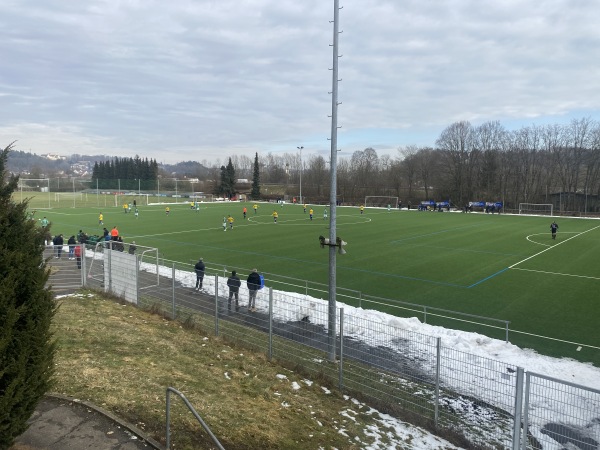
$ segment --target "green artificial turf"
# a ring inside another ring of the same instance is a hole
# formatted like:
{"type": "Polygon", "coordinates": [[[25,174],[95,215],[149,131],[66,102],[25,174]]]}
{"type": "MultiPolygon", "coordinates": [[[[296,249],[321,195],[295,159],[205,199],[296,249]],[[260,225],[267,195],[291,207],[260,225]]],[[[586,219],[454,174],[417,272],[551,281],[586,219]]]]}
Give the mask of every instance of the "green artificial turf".
{"type": "MultiPolygon", "coordinates": [[[[415,316],[428,323],[473,331],[504,340],[504,323],[462,316],[459,321],[446,318],[457,315],[433,310],[424,313],[417,307],[404,308],[406,302],[474,315],[509,321],[509,340],[516,345],[529,347],[553,356],[567,356],[600,365],[600,258],[600,221],[570,218],[555,218],[560,227],[556,241],[551,240],[550,227],[553,218],[446,212],[428,212],[368,209],[361,215],[357,207],[338,207],[337,212],[337,235],[347,242],[345,255],[336,254],[338,300],[356,306],[383,310],[400,316],[415,316]],[[369,296],[388,299],[370,303],[369,296]],[[494,327],[481,327],[480,322],[494,327]]],[[[222,267],[238,270],[242,276],[255,267],[266,276],[267,283],[289,277],[288,289],[303,292],[309,283],[322,283],[319,297],[326,298],[329,273],[329,250],[320,248],[318,236],[329,237],[329,220],[323,218],[323,206],[313,206],[314,216],[312,222],[301,205],[260,203],[255,215],[251,203],[204,203],[198,212],[190,209],[189,204],[170,204],[170,216],[165,215],[165,205],[150,206],[138,204],[139,218],[115,205],[112,196],[100,196],[93,207],[63,207],[37,211],[36,218],[47,216],[52,223],[52,234],[62,233],[67,237],[82,229],[89,234],[99,234],[98,213],[103,212],[105,225],[109,230],[115,225],[126,241],[157,248],[164,259],[190,264],[203,257],[209,268],[222,267]],[[223,232],[222,219],[230,213],[234,218],[234,228],[223,232]],[[248,220],[241,217],[244,205],[248,210],[248,220]],[[276,224],[271,216],[275,209],[279,216],[276,224]]],[[[282,289],[285,285],[278,282],[275,288],[282,289]]]]}

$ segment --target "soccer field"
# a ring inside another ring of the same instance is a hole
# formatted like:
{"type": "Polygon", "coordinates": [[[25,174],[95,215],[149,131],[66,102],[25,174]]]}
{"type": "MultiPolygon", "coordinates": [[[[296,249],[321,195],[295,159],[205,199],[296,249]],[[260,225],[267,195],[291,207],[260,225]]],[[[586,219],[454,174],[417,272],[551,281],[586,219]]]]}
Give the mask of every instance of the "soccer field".
{"type": "MultiPolygon", "coordinates": [[[[551,240],[550,224],[554,218],[446,212],[428,212],[368,209],[361,215],[358,208],[340,206],[337,210],[337,235],[348,242],[345,255],[337,255],[338,300],[356,306],[383,310],[397,315],[423,317],[418,308],[410,310],[393,307],[405,302],[509,321],[509,341],[554,356],[567,356],[600,365],[600,220],[556,218],[559,228],[557,240],[551,240]],[[370,295],[385,298],[383,302],[368,301],[370,295]],[[356,299],[345,297],[351,291],[356,299]]],[[[202,256],[209,267],[225,266],[245,274],[254,267],[266,274],[267,286],[274,274],[322,284],[325,291],[328,280],[328,250],[319,248],[318,235],[328,236],[329,221],[323,217],[324,206],[313,206],[315,216],[311,222],[301,205],[260,203],[256,215],[250,203],[206,203],[196,212],[186,204],[171,204],[169,216],[165,212],[165,206],[139,206],[139,219],[119,207],[56,208],[37,211],[36,218],[47,216],[52,224],[52,234],[62,233],[66,238],[82,229],[89,234],[102,234],[97,215],[102,211],[107,229],[117,226],[125,241],[157,248],[164,259],[191,264],[202,256]],[[233,229],[222,230],[223,216],[234,216],[233,229]],[[248,210],[247,221],[241,216],[244,205],[248,210]],[[278,222],[274,223],[272,213],[278,211],[278,222]]],[[[478,332],[500,339],[505,339],[504,324],[493,323],[497,328],[481,327],[470,322],[486,322],[479,319],[450,320],[439,315],[427,314],[427,323],[478,332]]],[[[302,283],[294,282],[294,289],[303,292],[302,283]]]]}

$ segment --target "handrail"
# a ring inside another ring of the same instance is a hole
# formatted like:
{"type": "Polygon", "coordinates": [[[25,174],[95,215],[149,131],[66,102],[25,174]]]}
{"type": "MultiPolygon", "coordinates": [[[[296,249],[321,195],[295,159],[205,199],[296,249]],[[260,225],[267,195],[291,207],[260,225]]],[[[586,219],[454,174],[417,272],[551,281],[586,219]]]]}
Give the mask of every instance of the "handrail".
{"type": "Polygon", "coordinates": [[[178,395],[185,403],[188,408],[196,418],[210,437],[217,447],[217,448],[221,450],[225,450],[216,437],[212,432],[208,426],[199,415],[183,393],[171,387],[167,387],[166,392],[166,448],[170,450],[170,393],[172,392],[178,395]]]}

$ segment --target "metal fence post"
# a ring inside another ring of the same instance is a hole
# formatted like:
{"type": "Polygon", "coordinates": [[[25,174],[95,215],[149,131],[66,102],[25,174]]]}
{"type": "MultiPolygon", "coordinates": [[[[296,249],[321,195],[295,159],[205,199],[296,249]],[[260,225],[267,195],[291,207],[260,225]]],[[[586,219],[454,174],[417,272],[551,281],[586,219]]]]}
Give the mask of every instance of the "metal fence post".
{"type": "Polygon", "coordinates": [[[218,302],[218,275],[215,275],[214,287],[215,291],[215,336],[219,336],[219,323],[218,302]]]}
{"type": "Polygon", "coordinates": [[[531,379],[531,375],[529,372],[526,374],[525,391],[524,396],[525,398],[523,418],[523,428],[521,446],[521,450],[527,450],[528,437],[529,407],[530,385],[531,379]]]}
{"type": "Polygon", "coordinates": [[[513,430],[513,441],[512,450],[519,450],[521,446],[520,447],[521,427],[521,421],[523,405],[523,389],[524,373],[524,369],[520,367],[517,367],[516,377],[515,396],[515,408],[513,430]]]}
{"type": "Polygon", "coordinates": [[[273,291],[272,287],[269,287],[269,309],[268,318],[269,322],[268,329],[269,336],[268,337],[268,360],[271,361],[273,352],[272,346],[273,344],[273,291]]]}
{"type": "Polygon", "coordinates": [[[108,286],[108,292],[112,292],[112,245],[112,241],[109,242],[110,245],[108,251],[107,250],[108,256],[108,282],[107,284],[105,279],[104,283],[109,285],[108,286]]]}
{"type": "Polygon", "coordinates": [[[170,391],[171,390],[167,389],[166,394],[166,448],[170,450],[170,391]]]}
{"type": "Polygon", "coordinates": [[[435,384],[435,391],[434,414],[434,424],[437,429],[439,422],[439,402],[440,380],[441,353],[441,339],[439,336],[436,340],[436,361],[435,384]]]}
{"type": "Polygon", "coordinates": [[[340,332],[339,330],[340,337],[339,360],[339,388],[342,392],[344,387],[343,374],[343,362],[344,352],[343,354],[344,347],[343,343],[344,335],[344,309],[340,308],[339,316],[340,318],[340,332]]]}
{"type": "Polygon", "coordinates": [[[85,287],[87,283],[86,270],[86,256],[85,254],[86,248],[85,244],[79,244],[81,251],[80,263],[81,273],[81,282],[83,287],[85,287]]]}
{"type": "Polygon", "coordinates": [[[176,317],[175,291],[175,263],[173,263],[172,266],[172,317],[174,321],[176,317]]]}

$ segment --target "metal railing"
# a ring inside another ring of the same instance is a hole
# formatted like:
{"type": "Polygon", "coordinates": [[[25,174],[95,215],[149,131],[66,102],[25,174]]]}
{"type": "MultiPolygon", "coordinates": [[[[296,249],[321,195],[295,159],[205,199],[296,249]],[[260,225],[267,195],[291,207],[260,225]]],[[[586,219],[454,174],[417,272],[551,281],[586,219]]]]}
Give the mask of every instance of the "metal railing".
{"type": "Polygon", "coordinates": [[[194,408],[188,400],[183,393],[172,387],[167,387],[166,392],[166,449],[170,449],[170,438],[171,434],[170,429],[170,396],[171,392],[179,396],[183,400],[185,404],[207,433],[211,439],[218,449],[224,450],[224,448],[208,426],[194,408]]]}

